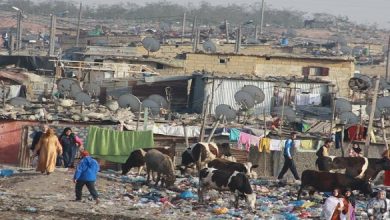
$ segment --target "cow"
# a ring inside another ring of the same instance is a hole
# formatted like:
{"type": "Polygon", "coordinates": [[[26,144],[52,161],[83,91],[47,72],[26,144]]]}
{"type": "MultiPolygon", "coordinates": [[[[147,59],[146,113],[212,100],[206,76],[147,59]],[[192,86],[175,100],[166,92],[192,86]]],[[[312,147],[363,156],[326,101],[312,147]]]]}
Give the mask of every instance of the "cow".
{"type": "Polygon", "coordinates": [[[375,179],[379,172],[383,170],[390,170],[390,160],[386,158],[377,158],[355,157],[319,157],[315,163],[322,166],[318,166],[319,170],[322,171],[334,172],[338,172],[343,171],[347,176],[359,178],[367,181],[375,179]]]}
{"type": "Polygon", "coordinates": [[[199,189],[198,187],[199,202],[202,203],[204,202],[203,195],[206,190],[211,188],[220,191],[230,191],[234,193],[235,199],[234,205],[237,209],[238,207],[239,198],[244,198],[252,211],[255,210],[256,195],[253,191],[251,186],[249,180],[245,174],[236,171],[232,172],[224,170],[220,170],[213,168],[205,168],[199,171],[199,189]]]}
{"type": "Polygon", "coordinates": [[[176,177],[174,173],[174,167],[173,163],[171,159],[168,155],[164,154],[159,151],[155,149],[151,149],[146,153],[145,157],[145,161],[147,172],[147,178],[146,183],[149,183],[150,179],[150,172],[153,171],[157,172],[157,179],[155,183],[155,186],[157,186],[159,182],[161,178],[161,186],[166,185],[164,186],[169,187],[173,185],[176,179],[176,177]]]}
{"type": "Polygon", "coordinates": [[[208,163],[207,165],[208,167],[217,169],[222,170],[226,170],[232,172],[234,172],[235,171],[244,173],[248,178],[256,178],[257,176],[253,169],[258,167],[258,165],[252,165],[252,163],[250,162],[242,163],[232,162],[224,159],[218,158],[216,158],[208,163]]]}
{"type": "Polygon", "coordinates": [[[182,175],[184,174],[187,168],[194,164],[195,164],[198,171],[208,162],[218,157],[219,155],[219,151],[218,147],[215,143],[211,143],[199,142],[192,145],[188,148],[182,153],[182,157],[181,166],[179,166],[180,172],[181,170],[182,175]]]}
{"type": "Polygon", "coordinates": [[[140,175],[142,168],[145,164],[145,156],[148,151],[154,149],[159,151],[169,156],[172,160],[173,161],[175,161],[175,153],[174,148],[166,147],[159,147],[157,148],[148,148],[138,149],[132,152],[125,163],[121,165],[122,167],[122,175],[126,175],[133,167],[137,167],[138,169],[138,175],[140,175]]]}
{"type": "Polygon", "coordinates": [[[351,188],[353,190],[358,190],[364,194],[372,194],[371,182],[360,179],[351,177],[344,174],[338,173],[332,173],[320,171],[310,170],[306,170],[302,172],[301,180],[301,184],[300,188],[298,192],[297,200],[300,200],[300,196],[303,189],[308,187],[312,189],[309,192],[310,195],[313,195],[315,191],[324,192],[329,192],[337,188],[343,190],[347,188],[351,188]]]}

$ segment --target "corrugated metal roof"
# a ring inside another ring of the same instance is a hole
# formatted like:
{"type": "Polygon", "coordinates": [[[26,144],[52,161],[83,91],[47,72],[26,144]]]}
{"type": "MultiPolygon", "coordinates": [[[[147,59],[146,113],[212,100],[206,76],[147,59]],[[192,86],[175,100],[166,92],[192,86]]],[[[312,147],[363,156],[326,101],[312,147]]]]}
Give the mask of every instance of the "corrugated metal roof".
{"type": "Polygon", "coordinates": [[[307,133],[329,133],[331,125],[331,123],[329,122],[325,122],[319,121],[314,125],[310,128],[310,129],[305,132],[307,133]]]}

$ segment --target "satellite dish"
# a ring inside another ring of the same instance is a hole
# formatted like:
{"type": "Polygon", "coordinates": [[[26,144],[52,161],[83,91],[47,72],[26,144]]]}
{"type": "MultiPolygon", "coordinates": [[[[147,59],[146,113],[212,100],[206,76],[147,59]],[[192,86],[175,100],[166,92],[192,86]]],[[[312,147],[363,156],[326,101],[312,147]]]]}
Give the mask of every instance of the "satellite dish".
{"type": "Polygon", "coordinates": [[[88,93],[92,95],[93,96],[99,96],[100,94],[100,85],[96,83],[89,83],[84,86],[84,87],[88,93]]]}
{"type": "Polygon", "coordinates": [[[123,108],[127,108],[130,107],[130,109],[134,112],[138,112],[140,108],[141,103],[139,99],[135,96],[131,94],[124,94],[119,97],[118,100],[119,107],[123,108]]]}
{"type": "Polygon", "coordinates": [[[241,91],[236,92],[234,96],[236,102],[240,105],[241,109],[249,109],[254,107],[255,103],[255,99],[248,93],[244,91],[240,90],[241,91]]]}
{"type": "Polygon", "coordinates": [[[360,74],[355,74],[354,77],[353,77],[349,80],[348,84],[351,90],[356,91],[365,91],[371,88],[372,86],[372,79],[368,76],[360,74]]]}
{"type": "Polygon", "coordinates": [[[250,94],[254,99],[256,103],[257,104],[258,104],[263,102],[265,98],[264,92],[258,87],[251,85],[245,85],[241,90],[250,94]]]}
{"type": "Polygon", "coordinates": [[[351,104],[347,99],[343,98],[336,98],[334,105],[335,103],[335,111],[340,114],[344,112],[351,112],[352,110],[352,106],[351,104]]]}
{"type": "Polygon", "coordinates": [[[26,99],[22,97],[15,97],[11,99],[10,98],[10,103],[11,105],[16,107],[17,106],[21,107],[26,106],[31,106],[31,103],[26,99]]]}
{"type": "Polygon", "coordinates": [[[75,98],[77,103],[81,105],[83,104],[87,106],[89,106],[91,104],[92,100],[90,96],[86,93],[84,92],[78,92],[80,93],[76,94],[75,98]]]}
{"type": "Polygon", "coordinates": [[[296,120],[297,116],[295,112],[292,107],[286,106],[285,106],[283,111],[283,107],[279,106],[278,107],[274,107],[272,112],[280,117],[282,116],[282,112],[283,113],[283,117],[288,121],[290,122],[294,122],[296,120]]]}
{"type": "Polygon", "coordinates": [[[221,104],[217,106],[215,110],[215,116],[218,120],[223,115],[228,122],[235,120],[237,112],[237,111],[233,109],[230,105],[222,104],[221,104]]]}
{"type": "Polygon", "coordinates": [[[378,98],[377,102],[377,106],[378,110],[382,112],[389,113],[390,111],[390,96],[384,96],[386,97],[382,97],[378,98]]]}
{"type": "MultiPolygon", "coordinates": [[[[381,113],[378,108],[375,108],[374,117],[375,119],[379,119],[381,117],[381,113]]],[[[370,104],[371,105],[367,105],[366,108],[366,112],[369,116],[371,113],[371,111],[372,105],[370,104]]]]}
{"type": "Polygon", "coordinates": [[[205,52],[215,53],[216,51],[216,45],[210,40],[208,40],[203,43],[203,48],[205,52]]]}
{"type": "Polygon", "coordinates": [[[148,51],[148,56],[149,54],[149,52],[155,52],[159,50],[160,49],[160,45],[159,41],[158,41],[155,39],[151,37],[146,37],[142,40],[142,44],[144,48],[148,51]]]}
{"type": "Polygon", "coordinates": [[[156,102],[150,99],[147,99],[142,102],[142,107],[145,108],[149,108],[152,114],[155,115],[159,115],[160,111],[160,105],[156,102]]]}
{"type": "Polygon", "coordinates": [[[68,78],[64,78],[57,81],[57,86],[58,90],[61,94],[68,95],[75,97],[76,94],[82,91],[82,90],[78,81],[74,79],[68,78]]]}
{"type": "Polygon", "coordinates": [[[344,124],[348,125],[359,124],[360,122],[360,120],[358,116],[351,112],[343,112],[339,117],[341,122],[344,124]]]}
{"type": "Polygon", "coordinates": [[[160,105],[158,106],[165,108],[163,109],[168,109],[169,107],[169,105],[167,101],[163,96],[157,94],[153,94],[149,96],[148,99],[152,100],[158,104],[160,105]]]}

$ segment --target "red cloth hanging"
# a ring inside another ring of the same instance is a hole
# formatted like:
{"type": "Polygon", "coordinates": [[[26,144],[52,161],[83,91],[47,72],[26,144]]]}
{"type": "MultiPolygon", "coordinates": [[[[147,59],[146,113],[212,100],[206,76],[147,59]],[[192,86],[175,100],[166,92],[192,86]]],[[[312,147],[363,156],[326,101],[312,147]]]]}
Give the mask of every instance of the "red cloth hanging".
{"type": "Polygon", "coordinates": [[[348,128],[348,137],[350,141],[360,140],[364,140],[366,138],[367,128],[361,125],[354,125],[348,128]]]}
{"type": "Polygon", "coordinates": [[[386,170],[388,171],[385,171],[384,176],[384,185],[386,186],[390,186],[390,170],[386,170]]]}

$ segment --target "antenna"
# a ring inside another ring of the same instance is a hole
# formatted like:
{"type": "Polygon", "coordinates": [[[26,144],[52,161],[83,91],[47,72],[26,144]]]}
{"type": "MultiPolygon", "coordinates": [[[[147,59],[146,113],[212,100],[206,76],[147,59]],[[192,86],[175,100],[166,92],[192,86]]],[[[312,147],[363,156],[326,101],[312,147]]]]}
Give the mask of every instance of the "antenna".
{"type": "Polygon", "coordinates": [[[159,41],[158,41],[155,39],[151,37],[146,37],[142,40],[142,44],[144,48],[148,51],[148,57],[150,52],[155,52],[159,50],[160,49],[160,45],[159,41]]]}
{"type": "Polygon", "coordinates": [[[118,100],[119,107],[124,108],[129,108],[130,106],[130,110],[134,112],[139,112],[139,111],[141,104],[140,100],[135,96],[131,94],[124,94],[119,97],[118,100]]]}
{"type": "Polygon", "coordinates": [[[215,116],[218,120],[221,116],[224,116],[225,120],[229,122],[235,120],[237,113],[237,111],[233,109],[230,105],[222,104],[221,104],[217,106],[215,110],[215,116]]]}
{"type": "Polygon", "coordinates": [[[217,50],[215,43],[210,40],[208,40],[203,43],[203,48],[205,52],[214,53],[216,52],[216,48],[217,50]]]}

